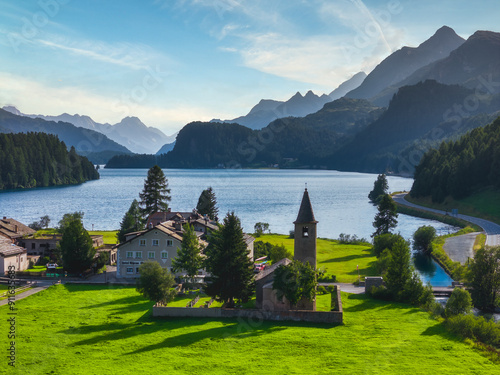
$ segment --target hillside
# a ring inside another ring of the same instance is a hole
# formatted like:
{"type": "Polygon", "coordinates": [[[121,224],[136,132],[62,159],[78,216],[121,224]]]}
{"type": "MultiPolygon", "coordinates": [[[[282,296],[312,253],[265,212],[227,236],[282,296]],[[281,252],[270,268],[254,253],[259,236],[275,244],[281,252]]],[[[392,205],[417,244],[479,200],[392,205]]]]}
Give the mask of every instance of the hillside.
{"type": "Polygon", "coordinates": [[[287,118],[275,120],[262,130],[252,130],[237,124],[206,123],[198,122],[186,125],[179,133],[173,150],[167,154],[153,157],[145,155],[129,156],[118,156],[109,161],[106,167],[140,167],[144,168],[152,166],[156,161],[161,167],[212,168],[220,167],[231,168],[238,166],[249,167],[264,167],[277,164],[281,167],[297,167],[318,166],[318,160],[338,149],[356,133],[380,116],[384,109],[372,106],[368,101],[343,98],[325,105],[320,111],[302,118],[287,118]]]}
{"type": "MultiPolygon", "coordinates": [[[[407,78],[420,68],[448,56],[450,52],[454,50],[464,43],[464,39],[460,37],[449,27],[443,26],[430,38],[415,48],[409,47],[404,47],[396,51],[389,56],[376,66],[374,70],[368,75],[360,86],[346,94],[347,97],[369,99],[375,96],[388,87],[407,78]]],[[[383,103],[377,102],[378,105],[386,106],[388,101],[383,103]]]]}
{"type": "Polygon", "coordinates": [[[68,151],[65,144],[55,136],[42,133],[14,134],[5,134],[0,134],[0,190],[55,186],[59,185],[78,184],[90,180],[98,179],[99,175],[93,165],[87,158],[77,155],[74,146],[68,151]]]}
{"type": "Polygon", "coordinates": [[[0,108],[0,126],[3,132],[14,133],[41,132],[55,135],[69,147],[74,147],[78,153],[83,153],[91,159],[94,153],[98,153],[107,152],[111,155],[122,154],[130,154],[129,150],[123,146],[111,140],[103,134],[93,130],[81,128],[69,123],[48,121],[38,118],[33,119],[28,117],[13,114],[0,108]]]}
{"type": "Polygon", "coordinates": [[[411,190],[411,196],[415,198],[431,197],[433,202],[441,203],[449,196],[456,200],[460,200],[489,188],[500,190],[500,117],[491,124],[485,127],[475,129],[455,142],[443,142],[438,149],[431,150],[425,154],[415,170],[414,183],[411,190]]]}

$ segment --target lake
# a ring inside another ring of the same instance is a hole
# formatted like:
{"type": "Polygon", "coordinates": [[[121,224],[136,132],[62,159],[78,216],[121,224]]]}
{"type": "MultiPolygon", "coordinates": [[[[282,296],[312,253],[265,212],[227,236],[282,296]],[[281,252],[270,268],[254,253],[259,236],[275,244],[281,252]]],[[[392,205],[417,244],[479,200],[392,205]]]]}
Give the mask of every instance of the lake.
{"type": "MultiPolygon", "coordinates": [[[[319,170],[253,170],[241,169],[200,170],[164,169],[165,174],[168,179],[172,198],[170,205],[173,211],[190,211],[196,206],[200,193],[209,186],[213,188],[218,200],[220,219],[229,211],[234,211],[239,218],[245,231],[252,232],[255,222],[268,222],[273,233],[289,234],[297,215],[305,185],[308,189],[315,216],[318,221],[318,237],[337,238],[341,232],[369,239],[374,230],[372,222],[377,210],[367,199],[377,175],[373,174],[319,170]]],[[[101,179],[74,186],[35,189],[22,191],[8,191],[0,193],[0,215],[15,218],[27,225],[45,215],[50,215],[52,227],[57,225],[63,214],[78,211],[84,212],[84,225],[89,230],[111,230],[118,229],[122,218],[133,200],[139,198],[147,173],[147,169],[100,169],[101,179]]],[[[438,222],[400,214],[396,231],[409,240],[417,228],[423,225],[432,225],[440,235],[454,230],[451,226],[438,222]]],[[[425,281],[432,280],[433,285],[449,285],[451,281],[440,267],[433,263],[420,272],[425,281]]],[[[412,179],[389,176],[388,180],[390,191],[408,191],[413,183],[412,179]]]]}

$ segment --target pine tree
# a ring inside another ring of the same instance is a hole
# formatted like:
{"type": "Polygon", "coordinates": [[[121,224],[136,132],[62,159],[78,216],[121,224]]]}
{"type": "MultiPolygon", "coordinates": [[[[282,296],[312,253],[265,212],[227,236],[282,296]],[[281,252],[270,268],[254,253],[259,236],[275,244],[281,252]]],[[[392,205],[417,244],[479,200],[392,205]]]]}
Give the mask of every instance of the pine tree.
{"type": "Polygon", "coordinates": [[[168,203],[171,199],[170,195],[170,190],[168,187],[168,182],[162,170],[159,166],[156,165],[149,169],[147,177],[145,181],[143,190],[139,195],[141,199],[140,203],[142,216],[145,221],[152,214],[156,212],[164,212],[168,210],[168,203]]]}
{"type": "Polygon", "coordinates": [[[382,197],[378,206],[378,212],[375,217],[373,224],[376,230],[372,235],[372,237],[390,232],[391,229],[397,227],[397,217],[398,217],[396,205],[391,196],[387,194],[382,197]]]}
{"type": "Polygon", "coordinates": [[[184,225],[183,238],[181,246],[177,253],[177,257],[173,259],[172,264],[174,272],[185,271],[188,277],[192,280],[197,275],[198,271],[203,265],[203,259],[201,253],[202,248],[199,242],[193,226],[189,224],[184,225]]]}
{"type": "Polygon", "coordinates": [[[129,209],[125,214],[120,224],[120,229],[118,233],[117,232],[117,237],[120,243],[125,241],[125,234],[142,230],[144,227],[141,221],[141,214],[138,201],[134,199],[129,209]]]}
{"type": "Polygon", "coordinates": [[[387,179],[385,174],[382,174],[378,175],[377,179],[374,183],[374,185],[373,190],[369,193],[368,198],[369,198],[371,202],[376,203],[380,200],[382,196],[388,193],[388,188],[389,188],[387,179]]]}
{"type": "Polygon", "coordinates": [[[70,273],[80,273],[90,268],[94,260],[95,250],[92,244],[92,240],[90,236],[83,226],[82,222],[80,217],[76,216],[67,221],[63,227],[62,238],[59,244],[59,247],[62,257],[63,266],[66,271],[70,273]]]}
{"type": "Polygon", "coordinates": [[[202,215],[206,215],[213,220],[218,221],[218,213],[217,202],[215,194],[211,186],[204,190],[203,190],[199,198],[198,203],[196,208],[198,212],[202,215]]]}
{"type": "Polygon", "coordinates": [[[206,290],[207,294],[225,303],[229,307],[233,307],[236,299],[239,302],[247,302],[253,294],[255,289],[253,273],[253,263],[249,256],[249,251],[246,246],[240,222],[234,213],[228,213],[219,229],[211,234],[209,241],[210,243],[205,252],[207,257],[205,263],[207,271],[211,273],[211,282],[207,285],[206,290]]]}

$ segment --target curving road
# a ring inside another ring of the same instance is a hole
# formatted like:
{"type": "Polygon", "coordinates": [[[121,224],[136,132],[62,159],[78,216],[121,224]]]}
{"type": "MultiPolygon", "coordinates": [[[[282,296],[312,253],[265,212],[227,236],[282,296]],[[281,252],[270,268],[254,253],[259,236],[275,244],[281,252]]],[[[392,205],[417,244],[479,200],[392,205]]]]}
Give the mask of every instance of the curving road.
{"type": "MultiPolygon", "coordinates": [[[[486,240],[486,245],[494,247],[500,246],[500,225],[487,220],[474,217],[466,215],[458,214],[457,217],[482,227],[487,237],[486,240]]],[[[405,197],[407,193],[393,195],[393,199],[398,203],[407,206],[424,210],[440,214],[446,214],[446,211],[439,210],[417,205],[407,201],[405,197]]]]}

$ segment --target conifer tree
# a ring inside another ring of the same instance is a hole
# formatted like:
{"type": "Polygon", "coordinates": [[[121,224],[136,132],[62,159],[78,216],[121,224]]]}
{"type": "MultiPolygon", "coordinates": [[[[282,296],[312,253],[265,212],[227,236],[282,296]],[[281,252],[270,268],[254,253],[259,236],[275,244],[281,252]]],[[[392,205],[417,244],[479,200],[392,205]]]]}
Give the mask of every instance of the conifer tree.
{"type": "Polygon", "coordinates": [[[380,200],[382,196],[388,193],[388,187],[389,189],[387,178],[385,174],[379,174],[376,181],[374,182],[374,186],[372,191],[369,193],[368,198],[369,198],[371,202],[376,203],[380,200]]]}
{"type": "Polygon", "coordinates": [[[59,244],[64,269],[70,273],[80,273],[90,268],[94,261],[95,251],[93,247],[92,240],[90,236],[83,226],[81,219],[77,214],[72,217],[70,217],[63,227],[61,240],[59,244]]]}
{"type": "Polygon", "coordinates": [[[378,206],[378,212],[375,217],[373,225],[377,230],[371,235],[374,237],[382,234],[389,233],[391,229],[395,228],[397,225],[397,217],[398,217],[396,205],[391,196],[387,194],[382,197],[378,206]]]}
{"type": "Polygon", "coordinates": [[[239,219],[234,213],[228,213],[219,229],[211,234],[209,241],[210,243],[205,252],[207,257],[205,263],[207,271],[211,273],[211,282],[207,285],[206,290],[207,294],[225,303],[229,307],[234,307],[235,301],[242,302],[247,302],[253,294],[255,289],[253,273],[253,264],[250,258],[239,219]]]}
{"type": "Polygon", "coordinates": [[[189,224],[184,224],[183,238],[181,246],[177,253],[177,257],[173,259],[172,264],[174,272],[185,271],[187,275],[192,281],[197,274],[199,269],[203,267],[203,259],[201,253],[202,248],[199,242],[193,226],[189,224]]]}
{"type": "Polygon", "coordinates": [[[218,221],[218,213],[217,202],[215,194],[211,186],[208,189],[203,190],[199,198],[198,203],[196,208],[198,212],[202,215],[206,215],[213,220],[218,221]]]}
{"type": "Polygon", "coordinates": [[[168,181],[159,165],[156,165],[149,169],[147,177],[145,181],[143,190],[139,195],[141,200],[140,203],[141,211],[144,222],[152,214],[156,212],[164,212],[168,210],[168,203],[171,199],[170,195],[170,190],[168,187],[168,181]]]}
{"type": "Polygon", "coordinates": [[[118,233],[117,232],[117,237],[120,243],[125,241],[125,234],[142,230],[144,227],[141,220],[141,214],[138,201],[134,199],[129,209],[125,214],[120,224],[120,229],[118,233]]]}

